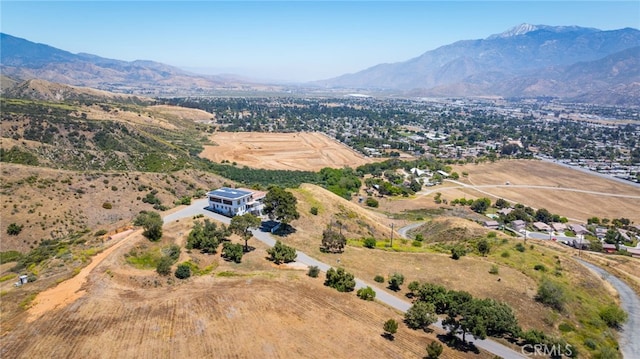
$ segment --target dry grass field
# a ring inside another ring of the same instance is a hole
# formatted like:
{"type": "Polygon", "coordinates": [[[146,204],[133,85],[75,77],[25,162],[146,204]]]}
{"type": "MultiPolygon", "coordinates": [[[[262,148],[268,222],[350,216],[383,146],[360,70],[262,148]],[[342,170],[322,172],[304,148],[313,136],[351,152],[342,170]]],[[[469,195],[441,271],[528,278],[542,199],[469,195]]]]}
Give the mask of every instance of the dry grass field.
{"type": "Polygon", "coordinates": [[[519,203],[536,208],[545,208],[552,212],[576,221],[586,222],[588,218],[595,216],[602,218],[627,218],[636,223],[640,223],[640,188],[578,171],[551,163],[533,160],[504,160],[493,163],[473,164],[453,167],[459,174],[468,173],[468,177],[460,177],[459,181],[470,186],[480,186],[476,188],[465,188],[450,182],[445,182],[441,185],[427,188],[412,198],[384,199],[380,200],[380,209],[392,213],[423,208],[438,208],[442,206],[435,203],[433,199],[435,193],[440,192],[443,199],[450,201],[457,198],[471,199],[488,196],[493,202],[500,197],[514,203],[519,203]],[[586,193],[590,191],[598,193],[586,193]]]}
{"type": "Polygon", "coordinates": [[[18,250],[26,253],[44,239],[62,238],[70,234],[87,228],[94,232],[103,229],[109,232],[128,225],[133,218],[142,210],[153,210],[151,205],[140,200],[153,190],[159,191],[155,196],[169,207],[173,207],[173,202],[181,196],[192,195],[197,188],[207,191],[220,186],[225,181],[218,176],[194,170],[181,171],[170,174],[135,172],[120,173],[110,172],[79,172],[59,170],[6,163],[2,163],[0,182],[2,186],[1,197],[2,201],[0,231],[2,238],[0,242],[0,251],[18,250]],[[25,226],[18,236],[6,236],[6,229],[10,222],[25,226]],[[105,203],[111,204],[111,208],[106,208],[105,203]]]}
{"type": "MultiPolygon", "coordinates": [[[[493,188],[482,188],[483,191],[508,200],[521,203],[537,208],[546,208],[552,212],[568,217],[584,221],[588,218],[594,216],[611,219],[623,217],[628,218],[636,223],[640,222],[640,188],[571,169],[551,163],[532,160],[522,160],[518,161],[501,161],[476,165],[468,165],[455,168],[460,173],[465,172],[469,173],[468,178],[462,178],[461,182],[476,185],[503,185],[508,182],[512,185],[524,185],[554,187],[558,189],[528,188],[512,188],[508,186],[493,188]],[[633,196],[636,198],[625,198],[579,192],[566,191],[561,189],[574,189],[620,195],[633,196]]],[[[484,195],[474,191],[462,190],[472,195],[484,195]]]]}
{"type": "Polygon", "coordinates": [[[321,133],[254,133],[232,132],[218,132],[210,136],[211,141],[215,142],[218,146],[205,146],[205,150],[201,153],[202,157],[218,163],[224,160],[255,168],[287,170],[299,170],[316,171],[326,167],[340,168],[345,166],[356,167],[373,161],[321,133]]]}
{"type": "MultiPolygon", "coordinates": [[[[354,358],[377,357],[412,358],[425,356],[425,347],[439,332],[428,333],[410,330],[401,324],[393,342],[382,337],[382,323],[390,318],[402,319],[401,314],[378,303],[361,301],[352,293],[340,293],[322,285],[322,278],[309,278],[304,271],[275,266],[266,260],[266,247],[255,240],[250,242],[256,249],[245,255],[241,264],[228,263],[218,256],[183,252],[179,261],[190,259],[215,268],[212,273],[182,281],[157,275],[154,271],[133,268],[125,262],[125,256],[131,249],[147,246],[149,242],[138,231],[124,238],[114,239],[117,243],[93,259],[96,263],[84,269],[76,276],[58,285],[61,290],[46,291],[35,297],[29,309],[6,321],[8,304],[5,303],[0,354],[4,358],[130,358],[205,357],[228,358],[354,358]]],[[[162,245],[183,242],[192,221],[179,221],[166,226],[162,245]]],[[[491,358],[490,354],[482,352],[478,354],[457,352],[445,346],[442,358],[491,358]]],[[[28,290],[26,286],[11,291],[28,290]]],[[[21,310],[14,307],[9,312],[21,310]]]]}

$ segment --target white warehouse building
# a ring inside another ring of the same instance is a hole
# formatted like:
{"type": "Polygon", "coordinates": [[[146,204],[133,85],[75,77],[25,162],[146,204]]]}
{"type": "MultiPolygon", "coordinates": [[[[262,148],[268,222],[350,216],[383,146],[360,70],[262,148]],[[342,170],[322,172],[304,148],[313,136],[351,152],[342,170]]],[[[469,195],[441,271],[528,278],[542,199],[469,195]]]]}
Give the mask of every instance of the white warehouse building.
{"type": "Polygon", "coordinates": [[[233,188],[223,187],[207,193],[209,208],[211,211],[232,217],[238,215],[242,215],[249,213],[256,215],[261,215],[263,207],[263,200],[266,194],[260,191],[255,191],[247,189],[235,189],[233,188]]]}

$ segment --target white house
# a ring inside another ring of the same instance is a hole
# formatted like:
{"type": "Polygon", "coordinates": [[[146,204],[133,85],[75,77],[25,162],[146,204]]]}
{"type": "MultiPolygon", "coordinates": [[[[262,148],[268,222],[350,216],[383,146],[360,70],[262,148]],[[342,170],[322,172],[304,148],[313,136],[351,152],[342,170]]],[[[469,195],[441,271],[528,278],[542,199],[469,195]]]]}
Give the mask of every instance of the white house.
{"type": "Polygon", "coordinates": [[[247,189],[238,189],[223,187],[207,193],[209,206],[209,210],[231,217],[248,213],[256,215],[262,214],[263,204],[263,200],[265,196],[264,192],[247,189]]]}

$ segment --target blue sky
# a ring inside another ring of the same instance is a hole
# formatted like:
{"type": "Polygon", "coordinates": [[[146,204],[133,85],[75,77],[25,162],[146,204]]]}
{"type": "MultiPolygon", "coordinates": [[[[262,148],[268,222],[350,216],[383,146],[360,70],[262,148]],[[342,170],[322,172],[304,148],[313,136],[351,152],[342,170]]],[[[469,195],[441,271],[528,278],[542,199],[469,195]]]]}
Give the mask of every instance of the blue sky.
{"type": "Polygon", "coordinates": [[[459,40],[478,39],[507,30],[521,23],[553,25],[575,25],[609,30],[627,27],[640,28],[640,1],[411,1],[407,2],[365,1],[233,1],[180,1],[10,1],[0,0],[0,30],[11,35],[46,44],[75,53],[82,52],[123,60],[145,59],[210,73],[234,73],[258,78],[297,81],[319,80],[358,71],[377,64],[404,61],[436,48],[459,40]]]}

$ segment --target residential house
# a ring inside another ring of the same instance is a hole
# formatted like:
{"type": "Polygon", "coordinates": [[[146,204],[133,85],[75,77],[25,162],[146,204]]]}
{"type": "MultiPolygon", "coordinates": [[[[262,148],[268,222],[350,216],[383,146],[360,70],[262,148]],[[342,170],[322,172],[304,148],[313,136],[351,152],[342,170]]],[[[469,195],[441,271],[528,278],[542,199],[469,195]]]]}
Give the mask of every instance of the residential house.
{"type": "Polygon", "coordinates": [[[603,243],[603,251],[606,253],[614,253],[617,251],[616,246],[617,245],[607,243],[603,243]]]}
{"type": "Polygon", "coordinates": [[[571,241],[570,245],[578,249],[588,249],[590,246],[590,244],[589,240],[582,238],[573,238],[571,241]]]}
{"type": "Polygon", "coordinates": [[[552,227],[554,231],[558,232],[562,232],[566,231],[567,227],[564,223],[561,223],[555,222],[551,224],[551,228],[552,227]]]}
{"type": "Polygon", "coordinates": [[[483,226],[490,229],[499,229],[500,225],[500,223],[494,220],[490,220],[488,221],[484,221],[483,226]]]}
{"type": "Polygon", "coordinates": [[[548,232],[551,231],[551,227],[545,223],[541,222],[535,222],[531,225],[538,231],[544,232],[548,232]]]}
{"type": "Polygon", "coordinates": [[[496,212],[499,214],[506,216],[511,213],[514,209],[512,208],[503,208],[496,212]]]}
{"type": "Polygon", "coordinates": [[[579,224],[570,224],[569,227],[576,235],[580,235],[589,234],[591,233],[583,226],[579,224]]]}
{"type": "Polygon", "coordinates": [[[223,187],[207,193],[209,205],[208,209],[215,212],[231,217],[248,213],[256,215],[262,214],[263,202],[266,193],[259,191],[255,191],[248,189],[236,189],[225,187],[223,187]]]}
{"type": "Polygon", "coordinates": [[[516,231],[520,231],[526,228],[526,222],[523,220],[515,220],[511,222],[511,227],[516,231]]]}

